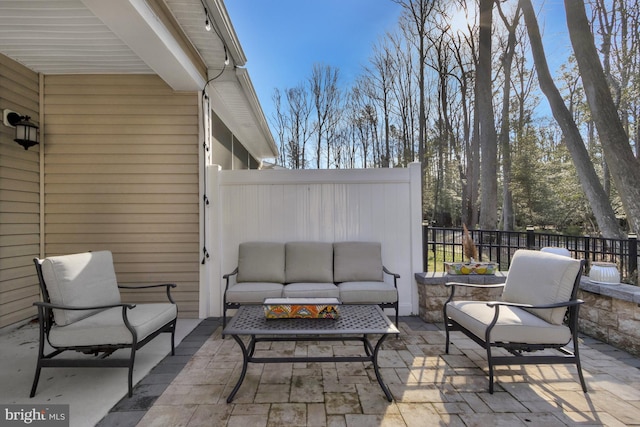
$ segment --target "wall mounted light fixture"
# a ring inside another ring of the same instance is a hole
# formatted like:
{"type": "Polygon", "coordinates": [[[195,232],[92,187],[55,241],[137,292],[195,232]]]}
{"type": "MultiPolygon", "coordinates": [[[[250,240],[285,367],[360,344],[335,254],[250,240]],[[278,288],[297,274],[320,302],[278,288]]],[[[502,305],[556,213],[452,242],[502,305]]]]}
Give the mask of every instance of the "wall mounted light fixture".
{"type": "Polygon", "coordinates": [[[3,122],[5,126],[11,127],[15,128],[15,136],[14,140],[26,150],[30,147],[39,143],[39,127],[30,121],[30,116],[25,115],[21,115],[13,111],[4,109],[3,112],[3,122]]]}

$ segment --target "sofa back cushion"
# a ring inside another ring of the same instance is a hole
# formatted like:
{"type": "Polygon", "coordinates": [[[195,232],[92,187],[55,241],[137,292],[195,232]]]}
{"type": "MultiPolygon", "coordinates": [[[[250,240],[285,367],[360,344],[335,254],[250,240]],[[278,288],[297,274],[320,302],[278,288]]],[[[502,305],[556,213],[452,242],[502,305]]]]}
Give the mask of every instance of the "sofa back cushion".
{"type": "Polygon", "coordinates": [[[286,258],[285,261],[285,275],[287,283],[302,282],[329,283],[333,283],[333,247],[332,243],[326,242],[290,242],[285,245],[286,258]]]}
{"type": "Polygon", "coordinates": [[[378,242],[336,242],[334,245],[334,279],[336,283],[355,281],[383,281],[383,268],[381,252],[381,244],[378,242]]]}
{"type": "Polygon", "coordinates": [[[285,283],[285,244],[276,242],[244,242],[239,245],[238,266],[237,282],[260,282],[285,283]]]}
{"type": "MultiPolygon", "coordinates": [[[[91,306],[119,304],[121,301],[114,269],[112,255],[110,251],[100,251],[50,257],[42,260],[42,273],[51,303],[72,306],[91,306]]],[[[103,310],[85,310],[79,311],[54,309],[54,318],[56,323],[61,326],[67,325],[90,316],[103,310]]]]}
{"type": "MultiPolygon", "coordinates": [[[[576,279],[581,267],[581,261],[557,254],[528,250],[519,250],[515,252],[510,266],[502,296],[503,301],[536,305],[543,305],[570,301],[576,279]]],[[[552,309],[528,309],[532,313],[551,324],[562,325],[566,307],[552,309]]]]}

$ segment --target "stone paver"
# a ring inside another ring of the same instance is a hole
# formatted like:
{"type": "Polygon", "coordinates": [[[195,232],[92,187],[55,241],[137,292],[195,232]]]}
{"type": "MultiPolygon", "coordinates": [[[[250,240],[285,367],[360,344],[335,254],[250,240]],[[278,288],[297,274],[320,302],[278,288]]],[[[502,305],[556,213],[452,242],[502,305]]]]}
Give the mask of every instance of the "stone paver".
{"type": "MultiPolygon", "coordinates": [[[[246,377],[233,402],[227,405],[226,400],[240,373],[241,351],[233,339],[221,339],[221,327],[212,322],[212,333],[162,391],[148,390],[159,395],[143,416],[141,404],[127,404],[125,400],[116,406],[118,425],[159,426],[309,426],[313,427],[426,426],[573,426],[611,426],[640,425],[640,361],[626,353],[588,337],[581,340],[581,357],[589,394],[582,393],[574,366],[510,366],[497,369],[494,395],[488,393],[487,365],[483,350],[462,335],[453,334],[450,355],[444,355],[444,333],[441,325],[428,324],[418,318],[404,317],[400,322],[401,338],[385,340],[379,359],[382,375],[394,397],[394,402],[387,402],[369,363],[308,363],[250,364],[246,377]]],[[[348,342],[322,343],[287,343],[261,343],[255,352],[265,355],[354,355],[362,348],[348,342]]],[[[161,381],[150,376],[137,387],[149,387],[161,381]]]]}

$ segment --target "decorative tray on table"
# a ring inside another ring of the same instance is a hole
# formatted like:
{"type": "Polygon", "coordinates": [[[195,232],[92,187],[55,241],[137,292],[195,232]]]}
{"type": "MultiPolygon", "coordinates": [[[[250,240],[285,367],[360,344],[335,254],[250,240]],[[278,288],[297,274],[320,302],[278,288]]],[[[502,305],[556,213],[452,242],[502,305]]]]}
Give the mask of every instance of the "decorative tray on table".
{"type": "Polygon", "coordinates": [[[339,309],[340,301],[336,298],[267,298],[263,303],[265,315],[267,319],[289,319],[293,318],[314,319],[337,319],[339,315],[339,309]]]}

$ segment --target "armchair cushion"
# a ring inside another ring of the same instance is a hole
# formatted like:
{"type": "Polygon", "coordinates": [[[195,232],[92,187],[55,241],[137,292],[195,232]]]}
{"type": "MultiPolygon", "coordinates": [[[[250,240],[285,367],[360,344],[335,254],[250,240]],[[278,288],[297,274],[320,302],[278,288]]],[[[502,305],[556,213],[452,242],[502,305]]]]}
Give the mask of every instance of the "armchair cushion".
{"type": "MultiPolygon", "coordinates": [[[[529,250],[518,250],[514,255],[507,277],[502,296],[503,301],[536,305],[543,305],[570,301],[576,277],[581,267],[581,261],[575,259],[555,254],[529,250]]],[[[551,309],[526,309],[550,324],[562,325],[567,307],[562,307],[551,309]]]]}
{"type": "MultiPolygon", "coordinates": [[[[112,255],[110,251],[98,251],[46,258],[42,263],[42,274],[46,283],[51,303],[70,306],[95,306],[119,304],[121,301],[114,269],[112,255]]],[[[56,325],[62,326],[69,325],[101,311],[102,310],[88,310],[78,311],[53,309],[56,325]]]]}
{"type": "MultiPolygon", "coordinates": [[[[104,310],[92,316],[82,319],[63,327],[57,326],[52,327],[49,334],[49,341],[53,346],[64,347],[106,345],[132,344],[132,335],[123,322],[121,306],[104,310]]],[[[136,331],[137,341],[141,341],[164,325],[176,318],[177,314],[177,305],[169,303],[151,303],[138,305],[134,308],[127,311],[128,320],[136,331]]]]}
{"type": "Polygon", "coordinates": [[[284,243],[270,242],[244,242],[239,245],[238,266],[237,282],[272,282],[281,284],[285,282],[285,247],[284,243]]]}
{"type": "Polygon", "coordinates": [[[334,244],[334,280],[338,283],[343,282],[370,281],[383,282],[383,268],[381,250],[381,244],[378,242],[338,242],[334,244]]]}
{"type": "Polygon", "coordinates": [[[286,257],[285,263],[286,283],[304,282],[333,283],[333,247],[332,243],[326,242],[288,242],[285,247],[286,257]]]}
{"type": "MultiPolygon", "coordinates": [[[[540,344],[553,344],[564,345],[571,340],[571,331],[567,326],[552,324],[529,312],[518,307],[500,306],[498,320],[491,332],[490,341],[494,342],[540,344]]],[[[456,322],[484,341],[486,331],[493,319],[495,311],[494,307],[489,307],[485,301],[450,301],[447,307],[447,315],[456,322]]]]}

